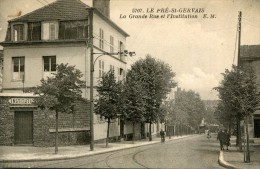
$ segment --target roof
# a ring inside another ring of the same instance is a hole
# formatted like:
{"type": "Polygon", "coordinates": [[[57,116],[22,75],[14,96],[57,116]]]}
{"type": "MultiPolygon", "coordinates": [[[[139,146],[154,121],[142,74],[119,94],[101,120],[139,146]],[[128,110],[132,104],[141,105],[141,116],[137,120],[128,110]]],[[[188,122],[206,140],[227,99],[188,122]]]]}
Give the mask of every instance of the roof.
{"type": "Polygon", "coordinates": [[[90,7],[89,6],[79,0],[58,0],[56,1],[36,10],[29,13],[20,17],[19,17],[9,21],[12,22],[22,21],[20,22],[27,21],[39,21],[50,20],[50,18],[53,20],[76,20],[87,19],[88,15],[88,11],[85,9],[90,7]]]}
{"type": "Polygon", "coordinates": [[[94,9],[94,12],[101,17],[109,24],[125,36],[129,36],[125,31],[118,26],[110,19],[104,15],[95,8],[92,8],[87,5],[79,0],[58,0],[56,1],[36,10],[22,16],[8,21],[11,22],[26,22],[41,21],[58,20],[80,20],[87,19],[88,17],[89,10],[86,9],[94,9]]]}
{"type": "Polygon", "coordinates": [[[260,45],[242,45],[240,48],[240,57],[260,57],[260,45]]]}

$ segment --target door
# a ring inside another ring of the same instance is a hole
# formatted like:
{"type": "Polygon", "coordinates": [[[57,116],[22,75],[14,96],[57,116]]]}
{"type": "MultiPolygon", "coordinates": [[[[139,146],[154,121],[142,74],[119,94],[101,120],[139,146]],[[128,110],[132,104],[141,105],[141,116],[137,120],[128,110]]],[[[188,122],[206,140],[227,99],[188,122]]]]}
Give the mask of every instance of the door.
{"type": "Polygon", "coordinates": [[[15,111],[14,124],[15,129],[14,134],[14,143],[17,144],[32,144],[33,142],[33,112],[31,111],[15,111]]]}
{"type": "Polygon", "coordinates": [[[254,133],[256,138],[260,138],[260,119],[254,119],[254,133]]]}
{"type": "Polygon", "coordinates": [[[121,120],[120,118],[120,139],[124,139],[124,120],[121,120]]]}

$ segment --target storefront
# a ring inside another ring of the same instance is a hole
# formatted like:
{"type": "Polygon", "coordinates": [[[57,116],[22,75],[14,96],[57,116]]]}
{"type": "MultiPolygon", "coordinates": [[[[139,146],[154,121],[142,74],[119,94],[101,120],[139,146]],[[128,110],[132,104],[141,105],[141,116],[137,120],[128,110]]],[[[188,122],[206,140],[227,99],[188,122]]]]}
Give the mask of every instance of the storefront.
{"type": "MultiPolygon", "coordinates": [[[[37,96],[25,93],[21,94],[10,94],[0,93],[0,145],[17,145],[40,146],[54,146],[55,130],[55,112],[48,110],[42,110],[37,107],[34,102],[37,96]]],[[[89,142],[89,105],[85,104],[79,103],[76,107],[74,112],[69,114],[65,113],[59,113],[59,145],[86,144],[89,142]]]]}

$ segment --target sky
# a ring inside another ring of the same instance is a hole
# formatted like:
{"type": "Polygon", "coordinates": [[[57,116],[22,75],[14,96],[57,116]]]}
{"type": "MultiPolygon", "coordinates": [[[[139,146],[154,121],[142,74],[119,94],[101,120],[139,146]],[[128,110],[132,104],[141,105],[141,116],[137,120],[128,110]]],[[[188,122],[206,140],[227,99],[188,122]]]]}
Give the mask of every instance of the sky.
{"type": "MultiPolygon", "coordinates": [[[[176,75],[175,79],[178,83],[178,87],[187,90],[193,90],[199,93],[202,99],[207,100],[218,99],[217,92],[212,89],[217,86],[222,79],[222,74],[226,69],[230,69],[232,64],[237,64],[237,33],[238,11],[242,11],[241,45],[260,45],[260,1],[254,0],[153,0],[110,0],[110,18],[131,36],[127,38],[126,48],[130,51],[135,51],[137,55],[128,59],[129,66],[139,59],[144,58],[148,54],[169,64],[176,75]],[[182,14],[186,15],[197,15],[199,18],[168,18],[171,14],[176,15],[182,14]],[[140,15],[147,15],[148,18],[132,18],[133,14],[137,17],[140,15]],[[157,15],[160,18],[150,18],[150,14],[157,15]],[[152,8],[154,9],[154,13],[148,13],[152,8]],[[202,18],[206,13],[208,18],[202,18]],[[212,19],[211,14],[215,16],[212,19]],[[161,15],[165,14],[165,18],[161,15]]],[[[22,15],[55,1],[56,0],[0,0],[0,41],[4,40],[6,31],[7,21],[14,18],[11,16],[15,14],[21,10],[22,15]]],[[[80,0],[88,5],[92,6],[92,0],[80,0]]]]}

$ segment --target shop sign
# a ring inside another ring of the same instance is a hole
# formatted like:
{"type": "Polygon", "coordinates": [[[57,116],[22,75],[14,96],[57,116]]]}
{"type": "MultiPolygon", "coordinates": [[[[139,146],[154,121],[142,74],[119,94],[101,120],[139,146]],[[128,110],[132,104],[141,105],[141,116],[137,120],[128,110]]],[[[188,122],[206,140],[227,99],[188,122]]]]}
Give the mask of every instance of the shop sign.
{"type": "Polygon", "coordinates": [[[34,101],[34,99],[32,98],[13,98],[9,99],[9,101],[10,104],[14,104],[17,105],[15,104],[24,105],[31,105],[34,101]]]}

